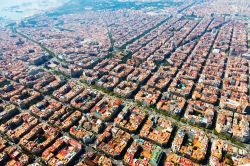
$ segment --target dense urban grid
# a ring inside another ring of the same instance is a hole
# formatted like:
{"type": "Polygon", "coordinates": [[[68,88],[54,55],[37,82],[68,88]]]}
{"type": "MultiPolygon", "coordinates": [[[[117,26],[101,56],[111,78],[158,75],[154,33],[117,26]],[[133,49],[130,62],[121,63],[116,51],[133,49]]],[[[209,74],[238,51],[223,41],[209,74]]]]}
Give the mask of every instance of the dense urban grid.
{"type": "MultiPolygon", "coordinates": [[[[246,1],[239,3],[235,1],[215,1],[175,0],[160,6],[144,6],[138,1],[135,7],[109,9],[107,4],[117,6],[104,1],[102,8],[100,4],[95,8],[86,8],[76,12],[61,13],[57,11],[32,17],[0,29],[0,165],[28,165],[32,166],[41,165],[59,166],[63,165],[94,166],[129,165],[133,166],[208,165],[214,166],[223,165],[239,165],[250,164],[250,103],[249,99],[250,35],[250,4],[246,1]]],[[[125,0],[117,4],[128,2],[125,0]]]]}

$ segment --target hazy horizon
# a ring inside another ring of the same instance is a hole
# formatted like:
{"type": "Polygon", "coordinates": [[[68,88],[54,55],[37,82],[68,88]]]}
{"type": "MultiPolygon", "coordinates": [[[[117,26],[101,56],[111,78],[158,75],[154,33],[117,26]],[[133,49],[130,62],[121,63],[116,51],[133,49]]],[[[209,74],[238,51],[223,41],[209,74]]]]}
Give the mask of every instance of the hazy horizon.
{"type": "Polygon", "coordinates": [[[0,7],[0,18],[8,22],[11,21],[17,21],[23,19],[27,17],[30,17],[34,15],[39,14],[51,9],[56,8],[71,0],[68,0],[24,0],[7,0],[9,1],[5,1],[1,2],[0,7]]]}

